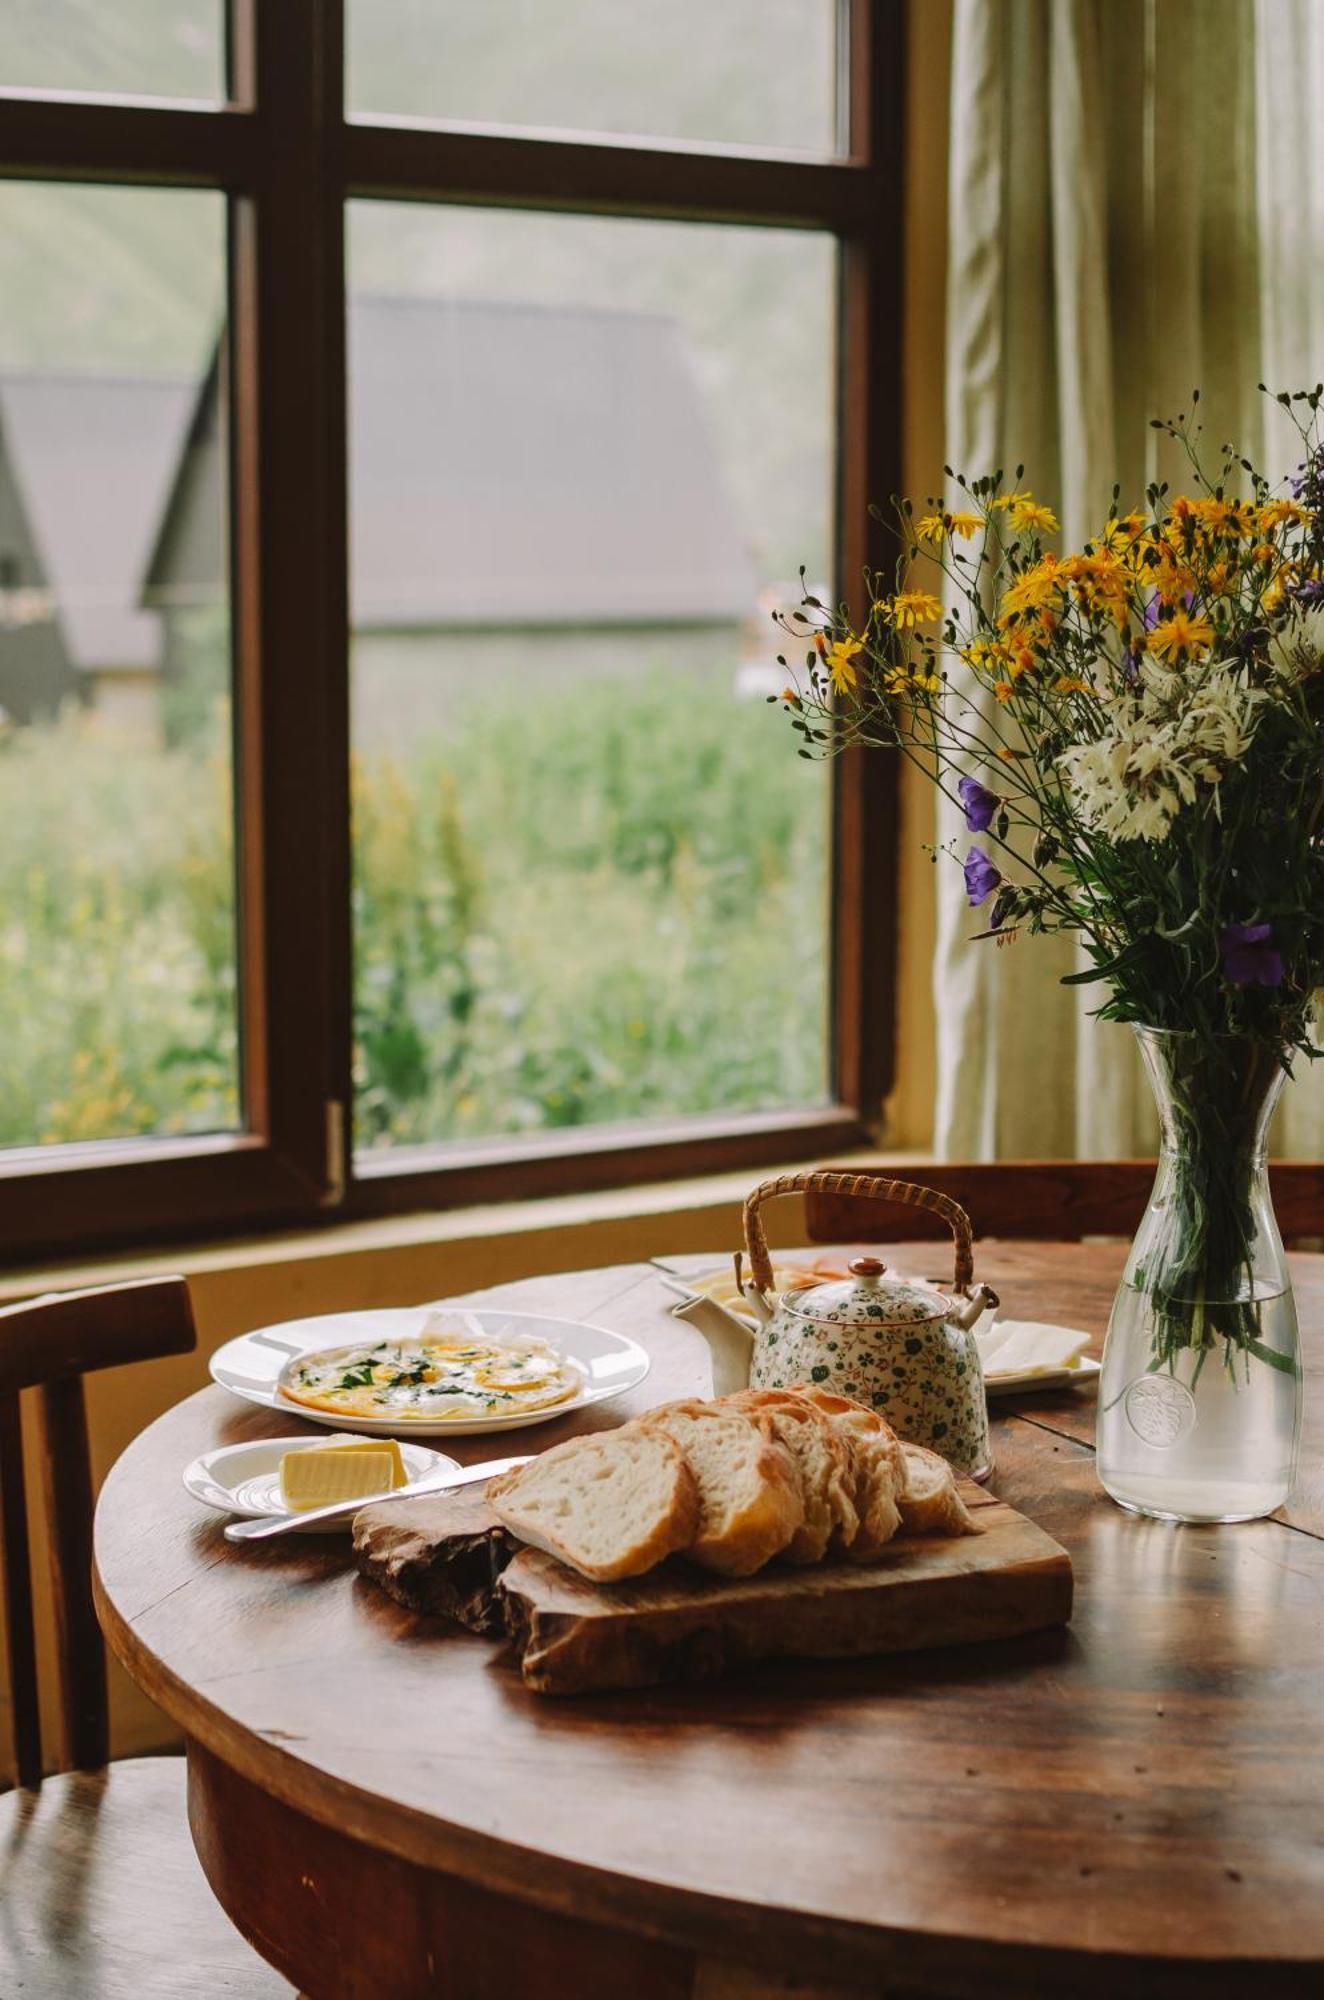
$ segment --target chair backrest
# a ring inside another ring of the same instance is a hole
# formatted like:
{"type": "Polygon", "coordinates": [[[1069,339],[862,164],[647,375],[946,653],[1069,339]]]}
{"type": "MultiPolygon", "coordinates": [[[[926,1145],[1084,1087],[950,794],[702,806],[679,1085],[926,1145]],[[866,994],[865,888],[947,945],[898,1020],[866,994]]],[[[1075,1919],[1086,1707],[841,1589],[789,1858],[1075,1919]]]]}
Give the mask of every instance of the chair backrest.
{"type": "Polygon", "coordinates": [[[43,1766],[35,1646],[35,1625],[20,1410],[20,1392],[37,1390],[43,1436],[42,1477],[55,1616],[66,1767],[92,1769],[108,1761],[109,1735],[105,1654],[93,1604],[91,1579],[93,1492],[82,1375],[124,1363],[192,1352],[197,1342],[186,1281],[171,1277],[39,1297],[0,1310],[0,1536],[15,1771],[19,1785],[40,1785],[43,1766]]]}
{"type": "MultiPolygon", "coordinates": [[[[1015,1160],[1002,1163],[915,1163],[889,1169],[952,1198],[968,1212],[975,1237],[1075,1240],[1088,1235],[1131,1237],[1137,1229],[1155,1178],[1154,1161],[1015,1160]]],[[[810,1242],[900,1241],[945,1234],[944,1224],[918,1207],[885,1206],[850,1194],[809,1192],[805,1197],[805,1229],[810,1242]]],[[[1324,1167],[1318,1163],[1284,1162],[1272,1164],[1270,1178],[1280,1230],[1286,1242],[1324,1234],[1324,1167]]]]}

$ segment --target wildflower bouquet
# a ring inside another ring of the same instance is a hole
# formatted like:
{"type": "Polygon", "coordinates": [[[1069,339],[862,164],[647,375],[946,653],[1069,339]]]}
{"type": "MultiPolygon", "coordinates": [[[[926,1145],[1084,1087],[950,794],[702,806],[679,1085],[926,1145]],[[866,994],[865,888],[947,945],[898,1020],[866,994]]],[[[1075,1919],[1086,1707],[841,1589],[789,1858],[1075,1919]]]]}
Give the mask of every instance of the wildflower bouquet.
{"type": "Polygon", "coordinates": [[[1053,551],[1058,522],[1048,507],[1000,476],[956,480],[961,506],[896,504],[901,546],[895,577],[867,575],[870,609],[862,627],[807,594],[782,627],[805,646],[802,667],[780,697],[809,757],[857,744],[894,746],[918,765],[962,813],[972,841],[957,858],[984,937],[1006,941],[1020,932],[1075,932],[1087,963],[1065,983],[1099,982],[1108,989],[1098,1015],[1180,1035],[1200,1054],[1170,1106],[1184,1162],[1169,1195],[1180,1219],[1135,1281],[1149,1297],[1155,1371],[1195,1350],[1197,1372],[1214,1351],[1231,1375],[1256,1356],[1287,1371],[1297,1364],[1263,1339],[1252,1263],[1256,1225],[1243,1162],[1263,1136],[1254,1076],[1285,1072],[1296,1054],[1313,1057],[1313,996],[1324,978],[1324,470],[1319,389],[1281,398],[1302,436],[1302,463],[1280,491],[1229,449],[1206,475],[1194,417],[1161,425],[1183,448],[1192,470],[1188,492],[1155,484],[1132,512],[1115,500],[1096,537],[1074,554],[1053,551]],[[946,604],[922,582],[946,577],[946,604]]]}

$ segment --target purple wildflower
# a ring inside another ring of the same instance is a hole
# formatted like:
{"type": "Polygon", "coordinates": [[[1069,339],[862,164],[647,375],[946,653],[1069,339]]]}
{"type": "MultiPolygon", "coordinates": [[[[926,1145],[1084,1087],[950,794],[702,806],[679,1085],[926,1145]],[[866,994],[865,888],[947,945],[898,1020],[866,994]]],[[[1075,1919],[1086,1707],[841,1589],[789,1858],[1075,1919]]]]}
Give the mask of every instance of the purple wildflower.
{"type": "Polygon", "coordinates": [[[966,891],[971,907],[978,907],[998,888],[1003,878],[986,853],[977,846],[972,846],[964,864],[964,874],[966,891]]]}
{"type": "Polygon", "coordinates": [[[1128,686],[1134,686],[1139,679],[1141,654],[1134,645],[1128,644],[1124,650],[1121,658],[1120,669],[1123,679],[1128,686]]]}
{"type": "Polygon", "coordinates": [[[1324,605],[1324,579],[1310,579],[1297,586],[1290,594],[1297,603],[1309,607],[1324,605]]]}
{"type": "Polygon", "coordinates": [[[970,776],[963,776],[958,783],[957,790],[964,811],[967,828],[972,832],[981,832],[990,828],[1000,800],[976,779],[970,776]]]}
{"type": "Polygon", "coordinates": [[[1146,632],[1152,631],[1160,621],[1162,613],[1161,599],[1156,591],[1149,596],[1145,607],[1143,624],[1146,632]]]}
{"type": "Polygon", "coordinates": [[[1258,986],[1273,988],[1282,984],[1285,974],[1282,954],[1273,940],[1272,925],[1267,923],[1246,925],[1229,925],[1221,931],[1219,941],[1224,971],[1229,981],[1239,987],[1258,986]]]}

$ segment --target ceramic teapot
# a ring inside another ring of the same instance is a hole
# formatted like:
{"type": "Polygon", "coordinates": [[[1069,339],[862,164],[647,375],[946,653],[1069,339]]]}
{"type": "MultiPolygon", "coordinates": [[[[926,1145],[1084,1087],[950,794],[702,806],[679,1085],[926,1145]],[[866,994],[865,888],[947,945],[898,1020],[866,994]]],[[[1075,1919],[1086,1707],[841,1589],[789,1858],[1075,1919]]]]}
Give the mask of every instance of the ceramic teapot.
{"type": "Polygon", "coordinates": [[[785,1176],[758,1186],[744,1204],[744,1234],[750,1277],[742,1278],[742,1257],[737,1253],[736,1271],[746,1305],[756,1320],[749,1361],[750,1387],[780,1387],[811,1384],[851,1397],[878,1411],[903,1438],[934,1448],[969,1477],[985,1478],[991,1470],[986,1395],[973,1329],[985,1310],[1000,1303],[987,1285],[973,1285],[972,1229],[965,1211],[949,1197],[920,1185],[845,1172],[818,1171],[785,1176]],[[791,1192],[835,1193],[920,1207],[944,1218],[956,1242],[954,1280],[950,1295],[925,1282],[896,1276],[875,1256],[859,1256],[850,1263],[851,1278],[776,1295],[761,1211],[766,1201],[791,1192]]]}

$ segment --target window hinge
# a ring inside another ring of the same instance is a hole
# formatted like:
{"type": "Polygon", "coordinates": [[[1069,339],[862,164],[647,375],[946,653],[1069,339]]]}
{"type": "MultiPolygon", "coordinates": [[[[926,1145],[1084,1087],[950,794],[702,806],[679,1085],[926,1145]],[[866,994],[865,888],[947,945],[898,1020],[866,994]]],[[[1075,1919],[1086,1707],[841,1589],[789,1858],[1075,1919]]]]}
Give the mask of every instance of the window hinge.
{"type": "Polygon", "coordinates": [[[325,1104],[325,1160],[326,1184],[321,1199],[321,1207],[337,1207],[343,1203],[346,1192],[346,1160],[345,1156],[347,1125],[344,1101],[330,1098],[325,1104]]]}

